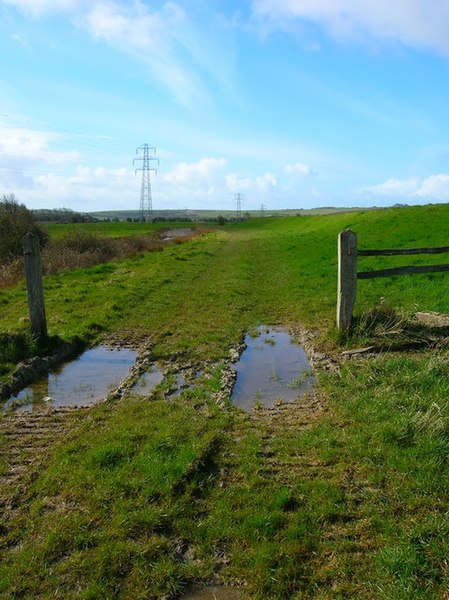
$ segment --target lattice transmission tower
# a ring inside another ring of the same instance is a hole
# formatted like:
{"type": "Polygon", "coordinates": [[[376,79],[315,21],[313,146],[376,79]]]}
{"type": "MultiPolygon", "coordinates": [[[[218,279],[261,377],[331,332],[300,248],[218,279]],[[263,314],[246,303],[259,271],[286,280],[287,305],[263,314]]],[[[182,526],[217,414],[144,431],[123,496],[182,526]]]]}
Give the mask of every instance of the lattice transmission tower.
{"type": "Polygon", "coordinates": [[[234,198],[236,206],[236,220],[239,221],[242,219],[242,209],[243,195],[240,193],[236,193],[234,198]]]}
{"type": "Polygon", "coordinates": [[[142,161],[142,165],[134,170],[136,175],[138,171],[142,171],[142,175],[140,199],[140,217],[143,222],[147,218],[149,222],[153,222],[152,192],[151,185],[151,171],[154,171],[157,175],[157,170],[150,166],[152,161],[156,161],[159,166],[159,158],[150,155],[151,150],[155,156],[156,152],[156,148],[148,145],[149,144],[144,144],[136,149],[136,154],[142,153],[144,154],[133,160],[133,166],[138,161],[142,161]]]}

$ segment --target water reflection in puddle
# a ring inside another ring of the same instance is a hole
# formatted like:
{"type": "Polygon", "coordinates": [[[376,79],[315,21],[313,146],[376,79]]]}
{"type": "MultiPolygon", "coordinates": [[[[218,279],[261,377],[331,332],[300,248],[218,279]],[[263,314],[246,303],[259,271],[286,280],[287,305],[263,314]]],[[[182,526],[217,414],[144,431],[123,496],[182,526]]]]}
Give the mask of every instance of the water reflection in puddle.
{"type": "Polygon", "coordinates": [[[245,338],[246,348],[235,367],[237,375],[231,399],[234,404],[248,411],[256,405],[270,408],[277,401],[293,401],[312,388],[314,380],[307,356],[302,348],[292,342],[289,334],[280,328],[269,328],[261,326],[254,337],[248,334],[245,338]]]}
{"type": "Polygon", "coordinates": [[[188,387],[192,387],[187,385],[185,377],[183,373],[179,372],[175,374],[175,388],[169,395],[169,397],[176,397],[182,394],[182,393],[188,387]]]}
{"type": "Polygon", "coordinates": [[[14,408],[18,410],[27,411],[48,407],[79,406],[86,406],[106,397],[111,390],[115,388],[126,375],[136,359],[137,352],[129,349],[100,346],[88,350],[75,360],[65,364],[46,374],[17,395],[12,397],[4,404],[3,409],[14,408]]]}
{"type": "Polygon", "coordinates": [[[178,228],[176,229],[166,230],[164,233],[164,237],[161,238],[162,241],[165,242],[189,236],[193,234],[194,232],[195,231],[189,228],[178,228]]]}
{"type": "Polygon", "coordinates": [[[161,383],[164,377],[163,371],[156,365],[153,365],[147,372],[143,373],[137,383],[132,387],[131,392],[140,396],[146,396],[150,394],[159,383],[161,383]]]}

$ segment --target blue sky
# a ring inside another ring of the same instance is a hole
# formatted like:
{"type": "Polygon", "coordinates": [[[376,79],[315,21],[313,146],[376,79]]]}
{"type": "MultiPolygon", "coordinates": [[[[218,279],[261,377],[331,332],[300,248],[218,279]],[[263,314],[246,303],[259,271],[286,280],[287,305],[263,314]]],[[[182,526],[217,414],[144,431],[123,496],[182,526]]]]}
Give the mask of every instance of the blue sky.
{"type": "Polygon", "coordinates": [[[12,193],[30,208],[66,207],[75,210],[139,209],[140,179],[133,166],[136,148],[145,143],[155,146],[161,163],[152,179],[154,209],[189,208],[233,209],[235,193],[244,195],[243,209],[310,208],[320,206],[387,206],[397,203],[449,202],[449,2],[445,0],[221,0],[136,1],[106,0],[0,0],[0,194],[12,193]]]}

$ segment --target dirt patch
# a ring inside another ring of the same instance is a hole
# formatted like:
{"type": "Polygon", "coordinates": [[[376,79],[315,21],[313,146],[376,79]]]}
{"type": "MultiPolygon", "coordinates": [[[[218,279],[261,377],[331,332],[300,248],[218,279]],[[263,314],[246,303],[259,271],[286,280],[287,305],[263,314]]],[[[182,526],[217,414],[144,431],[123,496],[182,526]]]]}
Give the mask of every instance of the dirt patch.
{"type": "Polygon", "coordinates": [[[236,588],[221,586],[213,586],[209,587],[198,587],[194,588],[181,597],[184,600],[245,600],[249,597],[243,592],[236,588]]]}
{"type": "Polygon", "coordinates": [[[415,313],[414,318],[418,323],[431,327],[442,328],[449,328],[449,315],[430,311],[431,312],[419,312],[415,313]]]}

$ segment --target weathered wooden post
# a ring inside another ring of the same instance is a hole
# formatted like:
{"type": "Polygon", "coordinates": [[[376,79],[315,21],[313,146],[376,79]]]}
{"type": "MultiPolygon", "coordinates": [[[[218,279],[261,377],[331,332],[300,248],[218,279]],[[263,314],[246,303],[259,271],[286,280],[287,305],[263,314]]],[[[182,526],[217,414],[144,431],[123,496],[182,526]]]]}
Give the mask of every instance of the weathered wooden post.
{"type": "Polygon", "coordinates": [[[39,337],[47,337],[47,330],[45,310],[43,290],[42,275],[39,240],[38,236],[29,232],[22,239],[22,244],[24,259],[27,288],[29,312],[32,332],[39,337]]]}
{"type": "Polygon", "coordinates": [[[351,323],[356,297],[357,273],[357,235],[352,231],[347,229],[339,233],[338,240],[338,287],[337,310],[337,326],[339,330],[349,330],[351,323]]]}

